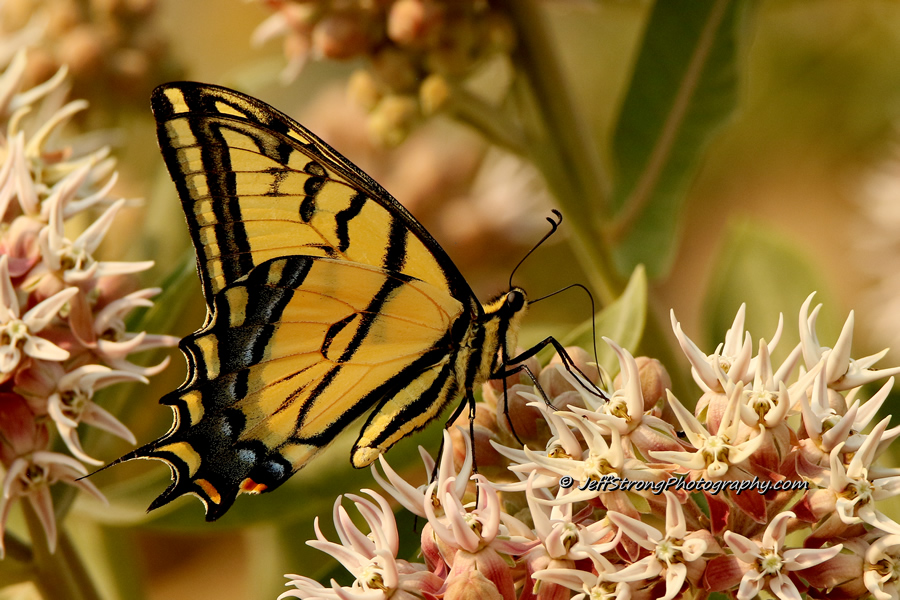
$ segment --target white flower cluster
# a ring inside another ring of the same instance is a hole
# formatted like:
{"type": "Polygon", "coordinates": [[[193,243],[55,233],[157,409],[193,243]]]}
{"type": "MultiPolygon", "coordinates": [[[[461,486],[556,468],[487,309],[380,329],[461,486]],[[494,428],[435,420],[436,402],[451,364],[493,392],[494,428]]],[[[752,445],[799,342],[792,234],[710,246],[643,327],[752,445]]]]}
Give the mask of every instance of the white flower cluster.
{"type": "Polygon", "coordinates": [[[118,382],[141,381],[165,368],[169,360],[148,368],[129,362],[129,354],[177,344],[176,337],[126,332],[123,319],[135,308],[149,306],[158,289],[137,289],[135,274],[152,267],[152,262],[111,262],[97,259],[94,255],[126,201],[110,197],[117,177],[108,147],[81,154],[59,139],[61,127],[88,105],[83,101],[66,102],[66,68],[46,82],[26,91],[21,89],[27,63],[25,52],[19,52],[0,76],[0,474],[4,474],[0,504],[0,557],[3,552],[3,530],[12,502],[25,497],[42,522],[51,551],[55,545],[56,525],[48,487],[59,480],[74,485],[104,500],[94,485],[78,478],[88,473],[83,463],[103,464],[84,451],[78,433],[81,424],[93,426],[135,443],[130,430],[92,400],[95,391],[118,382]],[[50,451],[52,437],[47,425],[53,426],[72,456],[50,451]],[[96,211],[101,215],[72,240],[68,231],[96,211]]]}
{"type": "MultiPolygon", "coordinates": [[[[421,537],[422,565],[397,559],[395,545],[378,544],[378,539],[399,537],[386,509],[375,519],[372,504],[351,496],[373,531],[368,537],[357,529],[350,531],[346,514],[337,504],[335,516],[343,546],[320,539],[310,544],[337,557],[358,578],[351,588],[329,587],[293,574],[284,597],[386,600],[398,592],[398,597],[489,598],[499,600],[640,600],[708,597],[711,592],[726,592],[739,600],[750,600],[762,592],[783,600],[874,597],[880,600],[900,598],[900,526],[876,508],[875,502],[900,494],[900,470],[880,468],[874,462],[900,433],[900,427],[888,428],[889,416],[872,426],[900,368],[873,370],[882,353],[854,361],[849,354],[854,322],[852,312],[833,348],[821,346],[815,332],[819,306],[810,311],[811,295],[799,310],[800,343],[776,369],[769,358],[784,329],[780,322],[772,342],[760,341],[755,356],[742,306],[723,344],[707,356],[684,333],[673,315],[672,326],[702,391],[693,414],[667,389],[668,376],[656,360],[637,359],[608,339],[619,358],[621,373],[608,400],[597,397],[581,373],[555,365],[542,369],[530,364],[554,406],[549,408],[528,383],[506,381],[506,403],[496,382],[485,386],[486,403],[479,404],[474,437],[445,435],[445,450],[435,482],[415,489],[380,460],[387,479],[375,473],[377,482],[406,509],[428,520],[421,537]],[[887,382],[866,401],[862,385],[887,378],[887,382]],[[471,476],[473,448],[482,474],[471,476]],[[348,542],[357,552],[352,563],[346,559],[348,542]]],[[[584,353],[570,349],[582,373],[590,373],[584,353]]],[[[381,496],[368,492],[384,508],[381,496]]],[[[433,462],[425,462],[430,478],[433,462]]]]}

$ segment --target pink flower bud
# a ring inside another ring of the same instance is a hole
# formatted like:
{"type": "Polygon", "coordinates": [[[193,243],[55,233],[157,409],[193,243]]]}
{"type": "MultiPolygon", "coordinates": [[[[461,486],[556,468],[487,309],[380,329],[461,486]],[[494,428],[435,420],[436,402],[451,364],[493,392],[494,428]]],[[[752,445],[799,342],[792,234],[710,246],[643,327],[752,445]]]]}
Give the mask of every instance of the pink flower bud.
{"type": "Polygon", "coordinates": [[[350,12],[329,14],[315,25],[312,36],[312,46],[321,56],[332,59],[347,59],[352,58],[364,52],[368,47],[370,42],[363,25],[358,16],[350,12]]]}
{"type": "Polygon", "coordinates": [[[401,46],[425,43],[441,22],[442,12],[439,6],[432,2],[425,0],[397,0],[392,6],[388,15],[387,26],[387,34],[389,38],[401,46]]]}

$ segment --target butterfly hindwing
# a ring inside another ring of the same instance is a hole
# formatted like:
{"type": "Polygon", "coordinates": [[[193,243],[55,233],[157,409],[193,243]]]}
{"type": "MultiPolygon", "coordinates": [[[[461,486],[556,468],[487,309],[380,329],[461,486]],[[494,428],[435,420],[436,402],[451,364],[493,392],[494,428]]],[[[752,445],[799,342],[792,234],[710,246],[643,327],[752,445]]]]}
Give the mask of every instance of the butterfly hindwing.
{"type": "Polygon", "coordinates": [[[454,363],[453,324],[466,323],[462,304],[444,291],[419,280],[364,265],[316,257],[295,256],[269,260],[214,296],[214,318],[201,330],[183,340],[181,346],[191,363],[191,379],[162,400],[176,411],[176,425],[166,436],[137,452],[143,456],[162,459],[172,465],[176,481],[156,503],[156,507],[184,493],[195,493],[207,503],[207,518],[214,518],[226,510],[240,490],[257,492],[275,488],[335,438],[337,434],[381,400],[382,404],[372,415],[361,437],[363,447],[386,448],[414,429],[423,427],[455,396],[448,368],[454,363]],[[406,408],[410,414],[396,418],[406,408]]]}
{"type": "Polygon", "coordinates": [[[422,226],[390,194],[316,136],[285,115],[255,99],[224,88],[187,82],[158,87],[152,100],[163,155],[181,197],[196,253],[208,308],[217,292],[247,274],[253,267],[271,258],[298,254],[358,262],[415,277],[436,286],[462,300],[475,316],[481,307],[451,260],[422,226]]]}

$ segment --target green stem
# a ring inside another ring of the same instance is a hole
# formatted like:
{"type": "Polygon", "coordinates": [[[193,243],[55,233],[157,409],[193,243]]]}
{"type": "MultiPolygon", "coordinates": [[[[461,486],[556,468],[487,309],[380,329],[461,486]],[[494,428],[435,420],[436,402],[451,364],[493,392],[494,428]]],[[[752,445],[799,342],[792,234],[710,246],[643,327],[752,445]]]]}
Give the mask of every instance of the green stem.
{"type": "Polygon", "coordinates": [[[58,547],[58,551],[65,561],[68,567],[78,589],[81,590],[84,600],[101,600],[101,597],[85,567],[85,564],[67,532],[63,530],[59,533],[58,547]]]}
{"type": "Polygon", "coordinates": [[[50,550],[43,526],[37,514],[29,502],[23,500],[21,504],[32,543],[36,576],[35,582],[42,596],[48,600],[63,598],[74,600],[81,600],[80,593],[74,585],[64,561],[50,550]]]}
{"type": "Polygon", "coordinates": [[[527,143],[516,126],[506,114],[459,86],[453,86],[446,110],[460,121],[470,125],[487,138],[490,142],[521,156],[528,155],[527,143]]]}
{"type": "Polygon", "coordinates": [[[43,526],[37,514],[29,502],[22,502],[23,512],[32,542],[34,560],[35,582],[43,597],[49,600],[61,599],[72,600],[99,600],[100,596],[87,574],[80,559],[64,531],[59,534],[60,547],[58,552],[51,553],[43,526]]]}
{"type": "Polygon", "coordinates": [[[6,558],[19,562],[27,563],[33,561],[33,553],[29,545],[21,540],[10,532],[6,532],[4,542],[6,558]]]}
{"type": "Polygon", "coordinates": [[[618,296],[626,282],[616,274],[601,224],[609,215],[610,181],[604,170],[589,129],[580,121],[578,109],[563,73],[554,42],[546,26],[547,19],[534,0],[497,0],[509,17],[518,33],[517,66],[525,76],[544,129],[539,139],[528,140],[535,163],[540,168],[560,203],[571,216],[570,225],[575,234],[575,248],[596,291],[604,304],[608,304],[618,296]]]}

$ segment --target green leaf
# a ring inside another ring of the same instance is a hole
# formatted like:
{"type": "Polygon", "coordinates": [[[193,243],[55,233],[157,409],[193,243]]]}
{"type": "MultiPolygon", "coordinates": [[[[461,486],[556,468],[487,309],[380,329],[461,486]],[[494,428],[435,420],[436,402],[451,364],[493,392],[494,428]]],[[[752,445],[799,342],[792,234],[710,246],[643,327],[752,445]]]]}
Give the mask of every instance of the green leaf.
{"type": "Polygon", "coordinates": [[[801,249],[766,225],[747,222],[729,227],[726,244],[719,256],[704,304],[704,331],[709,332],[704,351],[710,351],[723,340],[742,302],[747,304],[746,330],[750,332],[754,345],[761,338],[771,340],[776,329],[780,312],[785,315],[784,333],[775,356],[783,358],[799,341],[798,318],[800,306],[810,293],[817,291],[813,306],[820,301],[824,305],[817,322],[818,337],[824,345],[832,345],[839,333],[841,320],[837,317],[839,305],[828,292],[823,278],[813,260],[801,249]]]}
{"type": "MultiPolygon", "coordinates": [[[[610,347],[598,338],[608,337],[624,348],[633,353],[637,348],[643,334],[646,321],[647,305],[647,282],[646,273],[642,266],[638,266],[634,271],[626,288],[618,299],[597,314],[595,319],[598,342],[597,348],[599,363],[613,376],[618,372],[619,366],[615,354],[610,347]]],[[[565,346],[579,346],[590,351],[594,342],[592,324],[589,320],[574,329],[564,340],[565,346]]]]}
{"type": "Polygon", "coordinates": [[[625,98],[613,140],[613,153],[618,169],[612,203],[617,215],[611,229],[616,266],[621,273],[628,273],[638,264],[644,264],[651,278],[667,273],[673,259],[684,198],[710,139],[734,112],[737,102],[738,58],[738,31],[746,13],[744,1],[696,0],[691,2],[656,2],[648,23],[629,89],[625,98]]]}

